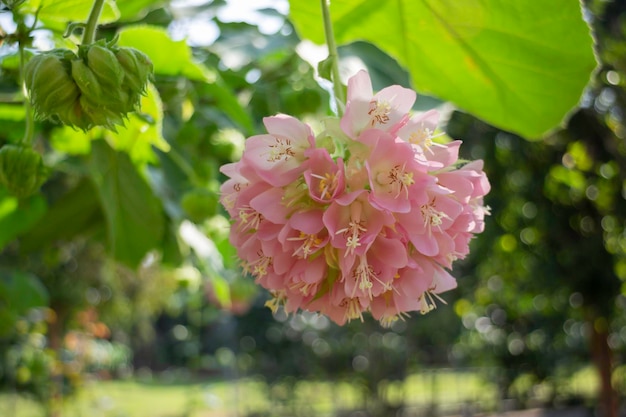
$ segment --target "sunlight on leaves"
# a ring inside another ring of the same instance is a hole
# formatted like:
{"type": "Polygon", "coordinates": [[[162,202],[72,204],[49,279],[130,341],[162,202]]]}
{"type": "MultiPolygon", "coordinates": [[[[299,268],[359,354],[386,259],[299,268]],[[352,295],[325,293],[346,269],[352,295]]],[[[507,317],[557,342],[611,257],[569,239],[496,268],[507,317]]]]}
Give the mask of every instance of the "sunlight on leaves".
{"type": "MultiPolygon", "coordinates": [[[[361,40],[368,41],[387,52],[409,71],[414,87],[419,91],[446,100],[498,127],[535,139],[559,125],[570,110],[577,104],[596,64],[589,29],[582,18],[579,2],[568,0],[503,2],[499,0],[433,0],[380,2],[373,0],[335,0],[330,5],[337,41],[343,44],[361,40]]],[[[290,17],[301,37],[325,43],[319,2],[291,1],[290,17]]]]}
{"type": "Polygon", "coordinates": [[[126,27],[119,31],[119,46],[132,47],[140,50],[149,56],[154,65],[154,73],[162,75],[181,76],[185,76],[193,80],[210,82],[215,78],[215,74],[203,65],[193,60],[190,48],[184,40],[176,41],[170,38],[166,30],[160,27],[145,25],[135,25],[126,27]]]}
{"type": "Polygon", "coordinates": [[[0,249],[4,248],[8,243],[21,234],[29,230],[45,213],[47,209],[47,205],[45,199],[39,195],[35,195],[26,200],[18,202],[17,198],[6,196],[0,199],[0,249]]]}
{"type": "MultiPolygon", "coordinates": [[[[27,0],[22,7],[25,12],[34,14],[37,13],[38,19],[45,23],[48,28],[63,32],[67,24],[71,22],[86,22],[93,4],[93,0],[27,0]]],[[[120,13],[114,0],[106,0],[99,20],[100,24],[112,23],[118,20],[120,13]]]]}
{"type": "Polygon", "coordinates": [[[25,119],[25,113],[24,106],[18,105],[14,105],[0,104],[0,120],[20,121],[25,119]]]}

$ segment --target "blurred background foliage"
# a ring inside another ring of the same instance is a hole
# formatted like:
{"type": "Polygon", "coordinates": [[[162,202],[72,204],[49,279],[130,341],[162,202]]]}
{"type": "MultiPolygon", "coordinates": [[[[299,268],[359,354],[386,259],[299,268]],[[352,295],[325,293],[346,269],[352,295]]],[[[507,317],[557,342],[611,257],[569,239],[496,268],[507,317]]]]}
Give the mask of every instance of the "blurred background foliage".
{"type": "MultiPolygon", "coordinates": [[[[315,124],[332,113],[328,82],[318,78],[311,61],[326,54],[300,38],[288,16],[286,1],[266,1],[247,13],[248,7],[224,1],[130,1],[108,2],[99,35],[144,50],[155,63],[154,88],[142,101],[142,110],[115,133],[95,128],[85,133],[49,123],[36,123],[36,147],[53,173],[37,195],[19,201],[0,188],[0,415],[98,415],[107,416],[210,415],[210,410],[238,415],[431,415],[528,407],[578,405],[616,417],[619,399],[626,395],[626,286],[626,130],[624,126],[626,103],[626,2],[585,0],[583,12],[595,35],[595,51],[600,64],[567,124],[532,142],[480,120],[433,97],[421,95],[415,110],[440,107],[446,115],[448,136],[464,140],[463,158],[483,160],[493,188],[486,201],[492,210],[484,233],[474,240],[471,256],[454,267],[460,288],[445,297],[448,303],[425,317],[413,317],[385,329],[369,319],[340,328],[316,314],[274,315],[263,305],[267,295],[240,273],[234,249],[228,242],[229,223],[218,203],[219,166],[240,158],[246,137],[263,131],[262,117],[284,112],[315,124]]],[[[33,30],[32,49],[45,49],[78,41],[61,37],[68,21],[84,20],[91,2],[78,0],[50,3],[28,0],[13,14],[10,2],[0,2],[0,144],[18,142],[24,132],[24,107],[18,81],[17,48],[11,37],[40,5],[41,29],[33,30]]],[[[413,77],[378,45],[358,40],[340,47],[344,75],[368,67],[376,90],[393,83],[409,86],[413,77]]]]}

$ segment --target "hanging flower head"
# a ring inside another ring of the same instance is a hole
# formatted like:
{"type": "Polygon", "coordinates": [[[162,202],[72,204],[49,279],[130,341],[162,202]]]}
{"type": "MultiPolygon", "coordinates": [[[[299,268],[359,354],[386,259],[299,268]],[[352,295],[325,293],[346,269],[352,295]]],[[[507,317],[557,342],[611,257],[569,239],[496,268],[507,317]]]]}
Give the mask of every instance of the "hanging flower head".
{"type": "Polygon", "coordinates": [[[368,312],[385,326],[411,311],[428,312],[435,308],[437,300],[444,302],[439,294],[456,287],[456,281],[447,271],[455,260],[465,257],[469,251],[468,244],[473,235],[482,231],[488,210],[482,202],[490,187],[479,160],[464,165],[458,161],[459,140],[444,144],[434,141],[438,115],[434,110],[411,118],[409,112],[416,98],[414,91],[398,86],[387,87],[374,95],[368,73],[362,70],[349,80],[345,115],[340,120],[328,119],[323,132],[315,136],[309,126],[289,116],[279,115],[263,119],[268,133],[248,138],[242,160],[222,167],[222,172],[230,178],[221,187],[221,201],[232,218],[230,241],[237,249],[244,270],[273,295],[267,306],[275,310],[282,305],[288,313],[299,309],[321,312],[340,325],[368,312]]]}

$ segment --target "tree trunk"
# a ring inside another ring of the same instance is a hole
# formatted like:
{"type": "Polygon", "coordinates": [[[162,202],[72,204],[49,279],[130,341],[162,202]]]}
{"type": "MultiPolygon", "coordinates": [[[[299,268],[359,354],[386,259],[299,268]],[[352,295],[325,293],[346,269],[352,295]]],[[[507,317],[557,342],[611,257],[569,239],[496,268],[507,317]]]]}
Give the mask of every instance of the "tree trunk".
{"type": "Polygon", "coordinates": [[[612,353],[608,343],[608,334],[606,322],[603,318],[599,318],[590,322],[590,326],[592,330],[591,343],[591,350],[593,362],[599,372],[600,380],[600,386],[598,410],[598,415],[602,417],[618,417],[618,399],[617,394],[612,385],[612,353]]]}

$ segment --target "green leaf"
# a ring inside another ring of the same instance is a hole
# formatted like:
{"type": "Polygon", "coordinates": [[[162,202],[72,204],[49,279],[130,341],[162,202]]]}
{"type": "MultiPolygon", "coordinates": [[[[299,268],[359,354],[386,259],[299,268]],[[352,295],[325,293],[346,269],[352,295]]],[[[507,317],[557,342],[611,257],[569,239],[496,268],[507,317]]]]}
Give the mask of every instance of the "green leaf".
{"type": "Polygon", "coordinates": [[[127,26],[119,31],[119,45],[136,48],[147,54],[154,64],[154,73],[171,76],[184,76],[192,80],[203,82],[208,94],[216,101],[216,105],[225,113],[249,132],[253,129],[253,124],[249,116],[238,101],[236,97],[221,78],[217,72],[193,60],[191,49],[184,41],[175,41],[170,38],[165,29],[159,27],[144,25],[127,26]]]}
{"type": "Polygon", "coordinates": [[[210,279],[213,291],[215,296],[220,304],[226,308],[230,308],[231,304],[232,304],[230,288],[227,280],[221,276],[217,274],[211,274],[210,279]]]}
{"type": "Polygon", "coordinates": [[[26,272],[11,270],[0,269],[0,337],[5,337],[11,334],[14,329],[15,322],[32,308],[48,306],[49,301],[49,295],[45,287],[36,276],[26,272]]]}
{"type": "MultiPolygon", "coordinates": [[[[555,0],[550,1],[520,0],[514,2],[503,0],[400,0],[383,2],[376,0],[332,0],[331,13],[337,41],[344,44],[363,39],[369,41],[393,57],[408,70],[416,90],[446,100],[498,127],[515,132],[529,138],[537,138],[561,123],[571,109],[576,106],[596,64],[588,26],[582,19],[579,1],[555,0]]],[[[319,2],[291,1],[291,18],[300,36],[318,43],[325,42],[319,2]]]]}
{"type": "Polygon", "coordinates": [[[333,57],[329,56],[327,58],[319,62],[318,65],[317,69],[320,76],[321,77],[327,80],[332,82],[332,78],[331,74],[335,59],[333,57]]]}
{"type": "Polygon", "coordinates": [[[244,129],[246,134],[250,134],[254,131],[253,122],[248,112],[241,105],[232,91],[222,79],[220,76],[217,75],[214,82],[204,84],[199,90],[208,95],[211,99],[215,101],[215,106],[218,108],[231,119],[238,124],[244,129]]]}
{"type": "Polygon", "coordinates": [[[145,180],[138,172],[126,153],[116,152],[107,145],[105,141],[98,140],[92,143],[92,155],[89,165],[92,179],[96,186],[101,205],[105,215],[110,252],[113,257],[134,268],[151,249],[157,248],[161,244],[164,230],[164,217],[159,200],[155,197],[145,180]]]}
{"type": "MultiPolygon", "coordinates": [[[[374,90],[380,90],[388,86],[396,84],[405,86],[410,84],[410,80],[408,72],[404,69],[392,58],[370,43],[359,41],[338,48],[340,56],[344,57],[350,57],[362,61],[368,69],[368,70],[374,90]]],[[[414,110],[423,111],[432,109],[441,105],[441,101],[427,95],[419,94],[413,107],[414,110]]]]}
{"type": "Polygon", "coordinates": [[[144,17],[149,11],[163,6],[167,2],[164,0],[155,1],[153,0],[127,0],[118,2],[117,6],[120,11],[120,20],[135,20],[144,17]]]}
{"type": "Polygon", "coordinates": [[[113,132],[109,130],[104,131],[104,135],[115,150],[124,151],[128,153],[134,162],[140,164],[148,162],[157,162],[157,158],[153,150],[153,146],[158,149],[165,152],[169,151],[170,147],[162,135],[163,123],[163,106],[157,89],[150,83],[146,95],[141,97],[141,108],[139,112],[129,114],[124,126],[116,127],[117,132],[113,132]]]}
{"type": "Polygon", "coordinates": [[[87,155],[91,150],[91,141],[94,137],[94,129],[87,132],[81,131],[68,126],[61,126],[52,130],[50,136],[50,142],[53,148],[57,151],[66,153],[70,155],[87,155]]]}
{"type": "Polygon", "coordinates": [[[21,121],[25,119],[25,110],[23,105],[0,104],[0,119],[5,120],[17,121],[21,121]]]}
{"type": "Polygon", "coordinates": [[[24,314],[31,308],[47,306],[49,300],[48,293],[45,287],[37,277],[27,272],[0,270],[0,304],[5,304],[9,309],[18,314],[24,314]]]}
{"type": "Polygon", "coordinates": [[[59,198],[39,220],[29,232],[22,236],[20,243],[20,250],[24,252],[31,252],[53,244],[57,240],[68,240],[79,234],[85,236],[102,227],[104,220],[97,193],[91,181],[85,178],[78,183],[74,188],[59,198]]]}
{"type": "MultiPolygon", "coordinates": [[[[23,11],[27,13],[37,14],[38,19],[44,23],[47,28],[63,32],[66,28],[66,25],[71,22],[86,22],[93,4],[93,0],[27,0],[23,6],[23,11]]],[[[119,18],[120,14],[118,9],[114,0],[105,0],[104,6],[99,19],[98,23],[103,24],[115,22],[119,18]]]]}
{"type": "Polygon", "coordinates": [[[19,202],[17,198],[5,196],[0,198],[0,250],[18,236],[32,228],[45,213],[47,209],[46,201],[41,195],[36,195],[19,202]]]}
{"type": "Polygon", "coordinates": [[[143,52],[149,56],[154,65],[154,72],[157,74],[175,76],[184,76],[190,79],[205,82],[211,81],[215,78],[215,74],[201,64],[194,61],[192,57],[191,49],[183,40],[179,41],[172,40],[165,29],[160,27],[145,25],[126,26],[118,32],[119,38],[118,45],[129,47],[133,47],[143,52]]]}

